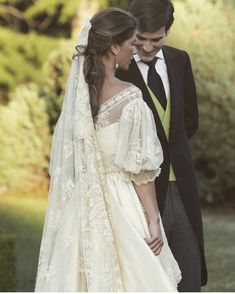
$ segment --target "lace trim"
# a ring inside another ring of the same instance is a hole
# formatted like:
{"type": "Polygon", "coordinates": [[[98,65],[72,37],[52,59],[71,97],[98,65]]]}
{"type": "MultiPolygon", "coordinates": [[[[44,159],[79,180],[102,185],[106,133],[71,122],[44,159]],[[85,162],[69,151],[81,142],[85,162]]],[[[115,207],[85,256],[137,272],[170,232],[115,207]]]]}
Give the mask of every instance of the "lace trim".
{"type": "Polygon", "coordinates": [[[99,112],[96,118],[94,125],[96,130],[107,127],[112,124],[115,123],[119,122],[123,107],[118,108],[117,106],[126,100],[128,105],[128,102],[135,99],[141,97],[138,95],[140,91],[136,86],[132,85],[118,93],[101,104],[100,107],[99,112]],[[115,118],[113,117],[113,113],[115,113],[115,118]],[[119,116],[116,114],[119,113],[119,116]]]}
{"type": "Polygon", "coordinates": [[[103,112],[108,110],[112,107],[113,107],[124,100],[130,93],[135,92],[136,92],[136,86],[132,85],[128,87],[110,98],[103,102],[100,106],[100,112],[103,112]]]}

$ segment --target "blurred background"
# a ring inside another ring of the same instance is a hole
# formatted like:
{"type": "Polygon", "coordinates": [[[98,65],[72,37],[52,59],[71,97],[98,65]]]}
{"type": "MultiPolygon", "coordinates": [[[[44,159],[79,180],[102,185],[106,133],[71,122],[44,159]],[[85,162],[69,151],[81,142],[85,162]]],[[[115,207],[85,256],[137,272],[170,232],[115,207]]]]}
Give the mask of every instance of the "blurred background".
{"type": "MultiPolygon", "coordinates": [[[[109,6],[115,6],[127,10],[131,1],[126,0],[0,0],[0,291],[33,291],[34,287],[37,263],[47,201],[47,192],[49,183],[48,170],[52,133],[59,114],[71,59],[82,22],[85,18],[90,17],[99,9],[109,6]]],[[[235,57],[235,0],[173,0],[175,7],[175,22],[166,43],[187,51],[190,54],[197,86],[200,117],[200,128],[191,143],[198,178],[204,223],[206,255],[208,263],[209,281],[203,291],[235,291],[235,178],[235,79],[234,65],[235,57]]]]}

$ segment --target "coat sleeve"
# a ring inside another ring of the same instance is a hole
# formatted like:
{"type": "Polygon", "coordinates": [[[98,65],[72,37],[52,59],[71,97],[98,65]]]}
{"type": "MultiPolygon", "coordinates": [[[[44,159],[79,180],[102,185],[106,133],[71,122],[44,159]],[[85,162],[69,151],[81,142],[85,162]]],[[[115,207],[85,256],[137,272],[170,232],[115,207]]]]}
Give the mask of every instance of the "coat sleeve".
{"type": "Polygon", "coordinates": [[[185,66],[184,79],[184,112],[185,126],[188,139],[190,139],[196,131],[198,127],[198,108],[196,90],[195,83],[192,70],[190,59],[187,53],[185,52],[184,51],[186,60],[185,66]]]}

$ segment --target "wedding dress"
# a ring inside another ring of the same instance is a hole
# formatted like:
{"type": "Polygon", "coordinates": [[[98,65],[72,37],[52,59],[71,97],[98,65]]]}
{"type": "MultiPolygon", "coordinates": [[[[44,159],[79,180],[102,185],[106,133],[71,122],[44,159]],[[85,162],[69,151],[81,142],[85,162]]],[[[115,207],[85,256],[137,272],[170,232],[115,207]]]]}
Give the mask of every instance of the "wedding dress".
{"type": "Polygon", "coordinates": [[[143,238],[150,238],[146,214],[138,196],[134,188],[133,182],[138,185],[152,181],[159,175],[162,161],[162,153],[160,143],[157,136],[153,116],[147,105],[143,102],[141,91],[133,85],[104,102],[101,106],[95,124],[96,133],[105,172],[111,211],[111,219],[120,267],[122,280],[124,291],[177,291],[177,284],[180,280],[180,271],[176,262],[168,246],[163,227],[161,226],[164,243],[162,250],[159,256],[155,256],[143,238]]]}

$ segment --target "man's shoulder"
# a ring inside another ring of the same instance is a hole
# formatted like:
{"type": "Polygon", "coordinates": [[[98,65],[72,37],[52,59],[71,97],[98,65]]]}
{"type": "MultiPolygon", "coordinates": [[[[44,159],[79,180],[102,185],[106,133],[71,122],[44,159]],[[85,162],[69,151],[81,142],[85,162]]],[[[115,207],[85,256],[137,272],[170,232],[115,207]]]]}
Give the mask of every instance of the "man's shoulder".
{"type": "Polygon", "coordinates": [[[162,49],[163,49],[163,54],[164,52],[165,57],[169,57],[168,56],[172,58],[181,58],[186,59],[184,58],[189,58],[189,54],[184,50],[167,45],[164,45],[162,49]]]}

